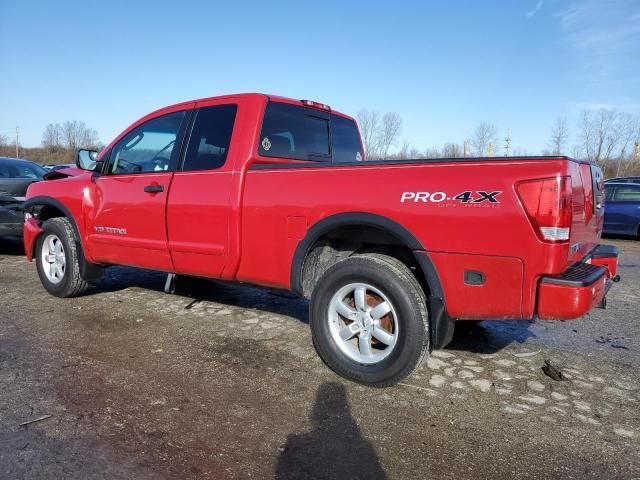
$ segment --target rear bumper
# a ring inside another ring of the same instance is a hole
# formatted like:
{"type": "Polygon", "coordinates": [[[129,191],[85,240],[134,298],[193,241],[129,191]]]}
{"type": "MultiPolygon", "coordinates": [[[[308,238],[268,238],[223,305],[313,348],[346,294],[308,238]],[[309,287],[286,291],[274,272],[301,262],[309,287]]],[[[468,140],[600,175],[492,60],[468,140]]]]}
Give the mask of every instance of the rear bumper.
{"type": "Polygon", "coordinates": [[[580,317],[602,302],[612,284],[617,272],[618,253],[616,246],[606,245],[601,245],[595,249],[581,262],[573,265],[561,274],[552,276],[544,276],[540,280],[537,303],[537,316],[541,319],[549,319],[568,320],[580,317]]]}

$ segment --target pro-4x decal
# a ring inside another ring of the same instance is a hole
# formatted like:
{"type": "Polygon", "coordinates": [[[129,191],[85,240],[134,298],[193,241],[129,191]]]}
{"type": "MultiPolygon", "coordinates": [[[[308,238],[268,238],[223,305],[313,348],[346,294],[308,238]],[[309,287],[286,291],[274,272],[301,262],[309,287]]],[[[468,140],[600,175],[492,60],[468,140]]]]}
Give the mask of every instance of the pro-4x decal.
{"type": "Polygon", "coordinates": [[[486,202],[492,204],[499,204],[501,201],[497,198],[503,191],[479,191],[464,191],[454,195],[449,195],[443,191],[433,192],[402,192],[400,200],[400,203],[438,203],[448,201],[459,202],[464,204],[471,203],[476,204],[486,202]]]}

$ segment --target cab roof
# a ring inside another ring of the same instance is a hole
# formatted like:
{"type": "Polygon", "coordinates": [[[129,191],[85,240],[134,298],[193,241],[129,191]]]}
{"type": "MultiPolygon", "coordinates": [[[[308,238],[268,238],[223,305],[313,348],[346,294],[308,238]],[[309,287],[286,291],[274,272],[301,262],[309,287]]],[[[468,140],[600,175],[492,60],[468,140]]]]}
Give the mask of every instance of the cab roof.
{"type": "MultiPolygon", "coordinates": [[[[287,97],[269,94],[251,92],[249,93],[229,94],[225,95],[206,97],[181,102],[163,107],[152,112],[147,116],[166,110],[175,110],[175,109],[183,106],[187,108],[194,103],[211,100],[247,98],[265,98],[269,101],[309,107],[302,101],[309,101],[306,99],[295,99],[287,97]]],[[[331,113],[352,120],[353,118],[340,112],[331,109],[331,113]]],[[[316,103],[322,103],[320,102],[312,101],[316,103]]]]}

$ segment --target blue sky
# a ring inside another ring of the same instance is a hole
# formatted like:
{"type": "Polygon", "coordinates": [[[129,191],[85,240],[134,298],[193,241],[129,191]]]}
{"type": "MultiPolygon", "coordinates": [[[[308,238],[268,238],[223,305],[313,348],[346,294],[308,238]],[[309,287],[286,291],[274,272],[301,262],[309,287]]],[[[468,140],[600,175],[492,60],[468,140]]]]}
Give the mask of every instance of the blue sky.
{"type": "Polygon", "coordinates": [[[79,119],[96,129],[105,144],[136,119],[154,109],[183,100],[228,93],[256,91],[318,100],[353,116],[361,108],[398,112],[403,119],[402,137],[420,149],[450,141],[463,141],[481,120],[496,124],[502,138],[509,129],[515,146],[537,154],[544,148],[556,116],[567,115],[575,135],[575,120],[580,110],[605,106],[640,114],[640,0],[560,0],[369,2],[332,1],[161,1],[49,2],[0,0],[0,134],[11,137],[19,124],[24,146],[38,146],[45,124],[79,119]]]}

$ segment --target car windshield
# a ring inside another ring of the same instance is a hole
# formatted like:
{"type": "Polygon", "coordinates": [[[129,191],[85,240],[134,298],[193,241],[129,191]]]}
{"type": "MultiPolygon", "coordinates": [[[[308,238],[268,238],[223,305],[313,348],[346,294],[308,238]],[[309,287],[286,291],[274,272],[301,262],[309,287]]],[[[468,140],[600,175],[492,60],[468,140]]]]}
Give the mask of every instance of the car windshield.
{"type": "Polygon", "coordinates": [[[14,161],[4,162],[0,161],[0,178],[36,179],[41,179],[47,171],[43,168],[36,164],[28,162],[21,162],[14,161]]]}

